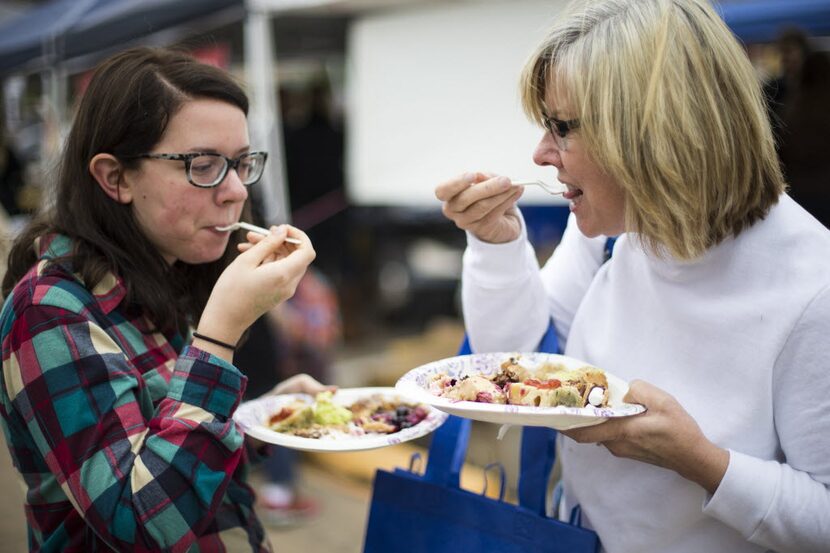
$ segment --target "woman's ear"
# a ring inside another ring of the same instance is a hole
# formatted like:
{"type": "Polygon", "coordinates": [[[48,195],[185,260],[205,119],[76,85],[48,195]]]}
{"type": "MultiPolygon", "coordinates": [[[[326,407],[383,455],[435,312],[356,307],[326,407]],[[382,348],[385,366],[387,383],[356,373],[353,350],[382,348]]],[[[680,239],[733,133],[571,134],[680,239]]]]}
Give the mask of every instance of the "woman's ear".
{"type": "Polygon", "coordinates": [[[124,178],[123,166],[115,156],[105,153],[99,153],[94,156],[89,164],[89,171],[107,196],[120,203],[129,205],[132,201],[132,192],[130,187],[124,178]]]}

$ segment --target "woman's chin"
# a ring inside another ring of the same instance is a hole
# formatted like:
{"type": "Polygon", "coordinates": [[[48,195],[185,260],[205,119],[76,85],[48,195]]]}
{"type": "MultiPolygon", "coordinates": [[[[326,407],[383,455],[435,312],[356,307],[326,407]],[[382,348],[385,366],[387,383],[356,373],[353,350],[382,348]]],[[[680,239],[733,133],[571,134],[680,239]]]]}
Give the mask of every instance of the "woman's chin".
{"type": "Polygon", "coordinates": [[[591,221],[580,218],[577,214],[577,225],[581,233],[585,236],[589,238],[594,238],[603,234],[597,229],[597,225],[591,223],[591,221]]]}
{"type": "Polygon", "coordinates": [[[218,248],[205,249],[197,251],[184,252],[176,258],[182,262],[191,265],[195,265],[211,263],[221,259],[225,251],[225,246],[218,248]]]}

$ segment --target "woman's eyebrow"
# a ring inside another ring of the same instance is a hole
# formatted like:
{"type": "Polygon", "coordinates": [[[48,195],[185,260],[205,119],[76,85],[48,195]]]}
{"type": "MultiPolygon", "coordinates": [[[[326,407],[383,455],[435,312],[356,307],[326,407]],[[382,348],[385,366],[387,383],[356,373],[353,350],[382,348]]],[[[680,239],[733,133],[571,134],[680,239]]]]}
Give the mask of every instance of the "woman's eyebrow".
{"type": "MultiPolygon", "coordinates": [[[[197,147],[188,148],[188,152],[193,153],[202,153],[221,154],[221,152],[215,148],[211,147],[197,147]]],[[[250,151],[250,145],[245,145],[234,152],[235,155],[240,155],[246,153],[250,151]]]]}

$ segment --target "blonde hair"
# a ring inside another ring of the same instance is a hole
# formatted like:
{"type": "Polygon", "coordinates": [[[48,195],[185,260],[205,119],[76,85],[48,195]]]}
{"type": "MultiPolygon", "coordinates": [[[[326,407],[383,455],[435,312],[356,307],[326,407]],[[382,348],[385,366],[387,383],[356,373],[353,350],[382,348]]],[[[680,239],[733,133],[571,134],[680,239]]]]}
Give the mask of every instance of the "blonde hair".
{"type": "Polygon", "coordinates": [[[580,118],[579,137],[594,160],[621,185],[626,199],[625,230],[635,232],[652,252],[667,252],[680,259],[691,259],[730,236],[734,236],[763,217],[785,189],[758,77],[745,53],[723,21],[705,0],[587,0],[573,4],[571,12],[556,24],[525,66],[521,80],[522,103],[528,116],[540,124],[547,111],[545,100],[549,85],[572,116],[580,118]]]}

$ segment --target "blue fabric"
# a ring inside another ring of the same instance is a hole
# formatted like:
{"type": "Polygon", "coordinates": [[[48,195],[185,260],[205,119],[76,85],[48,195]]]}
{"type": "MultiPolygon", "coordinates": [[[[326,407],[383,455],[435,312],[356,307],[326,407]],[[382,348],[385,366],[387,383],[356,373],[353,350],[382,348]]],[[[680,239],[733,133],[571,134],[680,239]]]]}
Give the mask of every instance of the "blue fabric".
{"type": "Polygon", "coordinates": [[[464,552],[503,553],[597,553],[599,540],[594,532],[541,516],[526,509],[457,488],[429,482],[410,472],[398,469],[394,472],[378,471],[374,483],[374,490],[363,553],[460,553],[464,552]]]}
{"type": "Polygon", "coordinates": [[[424,476],[425,480],[441,485],[453,487],[459,487],[460,473],[463,466],[471,428],[471,420],[449,415],[446,422],[433,433],[429,454],[429,460],[424,476]]]}
{"type": "Polygon", "coordinates": [[[605,244],[604,251],[604,262],[608,261],[612,257],[614,248],[618,237],[608,237],[605,244]]]}
{"type": "Polygon", "coordinates": [[[546,516],[546,492],[551,471],[555,462],[556,431],[550,428],[542,427],[523,427],[522,434],[520,461],[520,470],[518,486],[518,492],[519,504],[541,516],[546,516]]]}
{"type": "Polygon", "coordinates": [[[732,31],[745,42],[766,42],[774,40],[783,28],[790,26],[800,27],[810,34],[818,36],[827,34],[830,30],[830,2],[825,0],[725,0],[714,5],[732,31]]]}
{"type": "MultiPolygon", "coordinates": [[[[502,553],[596,553],[600,548],[597,534],[578,526],[547,518],[545,512],[548,479],[555,460],[555,430],[541,427],[527,427],[523,428],[519,483],[519,507],[459,488],[459,476],[465,457],[472,420],[451,416],[433,435],[427,467],[424,477],[399,468],[393,472],[377,470],[364,545],[364,553],[456,553],[468,551],[502,553]]],[[[554,327],[551,323],[539,346],[539,351],[558,352],[558,343],[554,327]]],[[[465,337],[459,355],[470,353],[469,342],[465,337]]]]}
{"type": "Polygon", "coordinates": [[[152,33],[191,22],[200,17],[209,17],[226,10],[236,9],[235,13],[241,18],[244,14],[244,3],[240,0],[193,0],[186,2],[178,0],[156,0],[152,2],[139,2],[135,0],[52,0],[36,6],[0,24],[0,76],[25,68],[45,68],[62,61],[114,48],[152,33]]]}
{"type": "MultiPolygon", "coordinates": [[[[553,353],[560,353],[560,349],[557,335],[553,323],[551,323],[543,336],[537,349],[538,352],[553,353]]],[[[469,337],[465,335],[457,355],[468,355],[472,353],[469,337]]],[[[613,244],[616,238],[609,238],[606,244],[607,257],[610,257],[613,248],[613,244]]]]}

